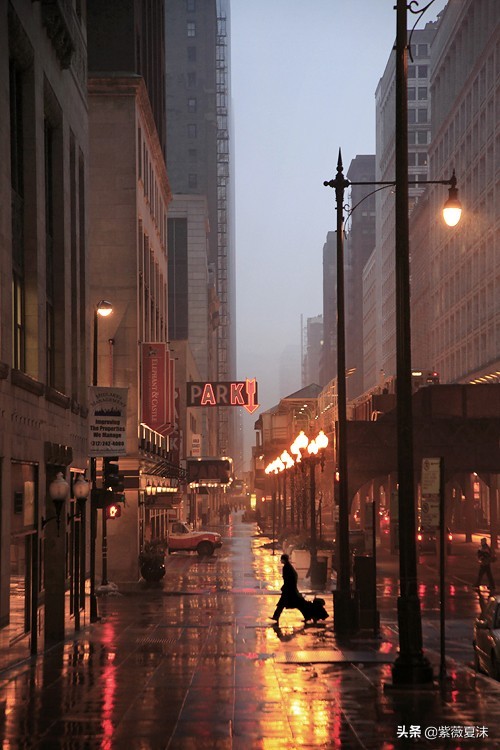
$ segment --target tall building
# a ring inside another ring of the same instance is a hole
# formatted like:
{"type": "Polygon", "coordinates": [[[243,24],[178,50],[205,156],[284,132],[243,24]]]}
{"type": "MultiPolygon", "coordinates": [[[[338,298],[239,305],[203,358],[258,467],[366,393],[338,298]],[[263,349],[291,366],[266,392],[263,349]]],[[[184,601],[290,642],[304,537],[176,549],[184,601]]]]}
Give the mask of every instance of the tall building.
{"type": "Polygon", "coordinates": [[[442,382],[500,382],[500,246],[500,127],[499,122],[500,78],[498,74],[500,49],[500,23],[498,2],[494,0],[465,0],[459,3],[450,2],[443,12],[432,46],[430,81],[432,101],[432,141],[429,149],[430,179],[448,179],[455,169],[463,208],[462,221],[453,229],[444,226],[439,216],[447,195],[446,186],[430,185],[418,221],[410,223],[412,251],[413,359],[419,365],[424,358],[440,373],[442,382]]]}
{"type": "Polygon", "coordinates": [[[337,309],[336,296],[337,292],[336,239],[336,232],[330,231],[327,235],[326,241],[323,247],[323,343],[321,359],[320,382],[325,384],[334,379],[337,373],[337,309]]]}
{"type": "Polygon", "coordinates": [[[303,373],[303,388],[307,385],[314,384],[320,385],[319,381],[321,377],[320,368],[322,356],[323,344],[323,319],[322,314],[311,318],[307,318],[304,334],[303,373]]]}
{"type": "MultiPolygon", "coordinates": [[[[207,382],[217,380],[216,366],[217,332],[220,306],[217,301],[214,270],[208,260],[208,209],[205,195],[176,194],[169,206],[168,231],[168,309],[168,337],[170,344],[177,352],[181,341],[189,348],[197,368],[196,380],[207,382]]],[[[197,429],[200,436],[201,455],[209,456],[217,454],[217,425],[214,419],[214,410],[198,408],[197,429]]],[[[185,394],[185,381],[181,376],[181,370],[176,368],[176,378],[179,389],[185,394]]],[[[189,440],[185,446],[184,456],[191,455],[189,440]]],[[[187,424],[184,434],[187,440],[187,424]]]]}
{"type": "MultiPolygon", "coordinates": [[[[373,185],[352,185],[350,189],[350,206],[352,211],[346,235],[344,260],[345,268],[345,323],[346,357],[346,369],[351,372],[346,385],[348,398],[353,398],[361,394],[364,390],[363,325],[363,270],[375,246],[375,195],[373,185]]],[[[375,155],[357,155],[351,162],[346,176],[351,183],[362,182],[373,183],[375,179],[375,155]]]]}
{"type": "MultiPolygon", "coordinates": [[[[218,308],[216,320],[215,380],[222,381],[234,380],[236,371],[235,322],[235,279],[233,209],[233,177],[231,169],[230,54],[230,21],[228,0],[170,0],[166,5],[167,168],[173,194],[205,196],[208,210],[208,233],[207,264],[214,272],[218,308]]],[[[217,454],[236,453],[234,415],[230,408],[217,408],[217,454]]],[[[193,332],[188,329],[188,341],[193,332]]],[[[188,274],[197,272],[188,268],[188,274]]]]}
{"type": "MultiPolygon", "coordinates": [[[[138,555],[146,538],[164,536],[168,502],[159,495],[153,498],[147,495],[147,486],[176,484],[168,458],[169,436],[174,419],[172,402],[167,425],[143,417],[149,393],[144,376],[148,355],[168,358],[165,376],[172,383],[174,359],[168,353],[168,323],[167,208],[171,197],[160,133],[165,129],[160,103],[155,115],[152,104],[163,78],[161,62],[147,66],[148,78],[142,76],[142,66],[155,55],[162,59],[163,28],[162,3],[143,4],[93,1],[88,4],[89,73],[88,88],[90,150],[89,235],[91,301],[95,309],[99,300],[110,300],[114,313],[99,323],[97,345],[98,385],[127,388],[126,456],[120,457],[119,467],[126,480],[125,492],[126,502],[120,518],[107,523],[108,579],[118,582],[137,579],[138,555]],[[116,58],[110,57],[102,51],[109,44],[112,49],[116,43],[116,58]],[[114,59],[117,69],[110,69],[114,59]]],[[[102,546],[98,538],[96,563],[99,569],[102,546]]],[[[162,364],[156,372],[164,372],[162,364]]]]}
{"type": "Polygon", "coordinates": [[[301,354],[299,345],[289,345],[284,348],[279,356],[278,365],[278,388],[279,394],[291,393],[299,389],[301,382],[301,361],[300,363],[301,354]]]}
{"type": "Polygon", "coordinates": [[[139,75],[144,79],[161,148],[165,154],[166,125],[165,120],[165,52],[164,29],[164,0],[149,0],[145,2],[138,0],[87,0],[87,8],[88,26],[91,31],[88,41],[90,69],[104,73],[124,72],[139,75]]]}
{"type": "MultiPolygon", "coordinates": [[[[412,36],[411,55],[408,67],[408,108],[409,180],[410,211],[425,188],[418,185],[419,180],[428,179],[428,152],[431,139],[430,88],[430,65],[431,45],[436,32],[438,21],[427,23],[423,29],[416,29],[412,36]]],[[[395,205],[393,191],[388,189],[376,192],[376,260],[372,265],[372,270],[379,274],[376,284],[381,293],[381,316],[377,321],[376,340],[380,341],[380,349],[372,342],[366,342],[372,351],[380,354],[381,358],[371,370],[375,374],[383,370],[387,376],[395,374],[396,368],[395,254],[395,205]]],[[[395,57],[392,53],[376,91],[376,182],[395,180],[395,57]]],[[[368,383],[365,377],[365,387],[376,385],[377,380],[368,383]]],[[[430,363],[419,363],[423,368],[430,363]]]]}
{"type": "Polygon", "coordinates": [[[12,1],[0,3],[0,191],[3,197],[0,219],[1,292],[0,297],[0,490],[2,510],[0,528],[0,651],[14,643],[28,655],[39,647],[63,640],[69,615],[78,618],[85,605],[85,562],[88,558],[88,514],[77,515],[73,487],[76,478],[86,470],[90,316],[87,268],[88,257],[87,228],[88,123],[86,93],[86,40],[84,4],[12,1]],[[58,511],[51,498],[51,485],[59,472],[68,484],[69,502],[64,501],[58,511]]]}

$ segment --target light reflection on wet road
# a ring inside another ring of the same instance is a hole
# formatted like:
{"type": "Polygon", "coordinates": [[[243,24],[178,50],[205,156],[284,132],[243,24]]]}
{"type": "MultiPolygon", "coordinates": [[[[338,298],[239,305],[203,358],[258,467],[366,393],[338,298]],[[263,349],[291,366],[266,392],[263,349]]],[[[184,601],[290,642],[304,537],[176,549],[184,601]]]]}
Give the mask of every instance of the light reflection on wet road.
{"type": "MultiPolygon", "coordinates": [[[[138,588],[123,595],[99,600],[102,622],[82,632],[81,638],[56,648],[29,664],[0,675],[0,733],[2,748],[93,749],[132,748],[137,750],[227,748],[278,750],[301,748],[371,748],[378,750],[409,746],[396,741],[397,725],[421,722],[446,724],[488,723],[496,733],[484,746],[457,742],[447,745],[423,741],[411,747],[500,747],[499,687],[467,670],[458,670],[444,691],[384,693],[383,682],[390,682],[390,668],[395,656],[394,627],[383,626],[380,640],[360,636],[340,642],[333,634],[331,618],[322,626],[305,626],[297,610],[285,610],[277,629],[267,619],[275,604],[282,581],[278,551],[274,557],[249,525],[232,516],[219,556],[205,561],[189,555],[170,557],[163,588],[138,588]]],[[[381,580],[378,591],[388,590],[384,604],[397,595],[397,586],[390,580],[381,580]]],[[[422,590],[424,601],[435,608],[435,586],[422,590]]],[[[331,612],[331,597],[327,594],[327,609],[331,612]]],[[[383,608],[383,617],[394,614],[383,608]]]]}

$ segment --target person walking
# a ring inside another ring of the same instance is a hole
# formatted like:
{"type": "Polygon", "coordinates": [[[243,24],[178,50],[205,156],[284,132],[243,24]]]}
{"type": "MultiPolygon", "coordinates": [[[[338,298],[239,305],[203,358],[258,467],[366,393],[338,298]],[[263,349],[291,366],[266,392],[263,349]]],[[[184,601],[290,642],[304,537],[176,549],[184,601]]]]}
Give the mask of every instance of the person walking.
{"type": "Polygon", "coordinates": [[[283,579],[283,584],[281,588],[282,593],[275,610],[272,619],[278,622],[281,614],[284,608],[292,609],[296,608],[302,611],[302,606],[304,600],[298,589],[297,583],[298,581],[298,575],[294,567],[290,562],[288,554],[281,554],[281,560],[283,567],[282,571],[283,579]]]}
{"type": "Polygon", "coordinates": [[[491,569],[491,563],[493,559],[490,547],[487,542],[487,538],[482,538],[480,546],[477,552],[478,561],[479,565],[475,588],[479,589],[482,579],[486,576],[488,580],[490,592],[494,591],[495,587],[494,581],[491,569]]]}

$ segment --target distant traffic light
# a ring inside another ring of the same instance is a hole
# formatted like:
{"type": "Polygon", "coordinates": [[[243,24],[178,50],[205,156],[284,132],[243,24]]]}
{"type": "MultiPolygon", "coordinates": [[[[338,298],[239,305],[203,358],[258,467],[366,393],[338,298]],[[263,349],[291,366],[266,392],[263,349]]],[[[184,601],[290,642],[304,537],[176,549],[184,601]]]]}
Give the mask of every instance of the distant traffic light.
{"type": "Polygon", "coordinates": [[[103,457],[103,489],[110,490],[115,493],[123,493],[124,487],[124,476],[119,471],[118,457],[103,457]]]}
{"type": "Polygon", "coordinates": [[[105,510],[106,518],[109,519],[113,519],[117,518],[121,516],[121,506],[115,503],[106,506],[105,510]]]}

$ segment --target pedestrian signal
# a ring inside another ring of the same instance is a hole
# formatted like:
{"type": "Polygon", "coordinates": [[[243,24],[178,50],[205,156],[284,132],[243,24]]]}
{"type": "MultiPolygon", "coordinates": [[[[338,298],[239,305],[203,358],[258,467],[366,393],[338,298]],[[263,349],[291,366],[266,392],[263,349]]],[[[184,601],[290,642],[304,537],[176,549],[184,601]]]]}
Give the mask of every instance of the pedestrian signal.
{"type": "Polygon", "coordinates": [[[112,490],[114,492],[122,493],[124,489],[124,475],[119,473],[119,468],[118,457],[103,457],[103,487],[108,490],[112,490]]]}
{"type": "Polygon", "coordinates": [[[106,514],[106,518],[109,519],[113,519],[117,518],[121,516],[121,508],[119,505],[115,504],[111,504],[111,505],[106,506],[105,512],[106,514]]]}

